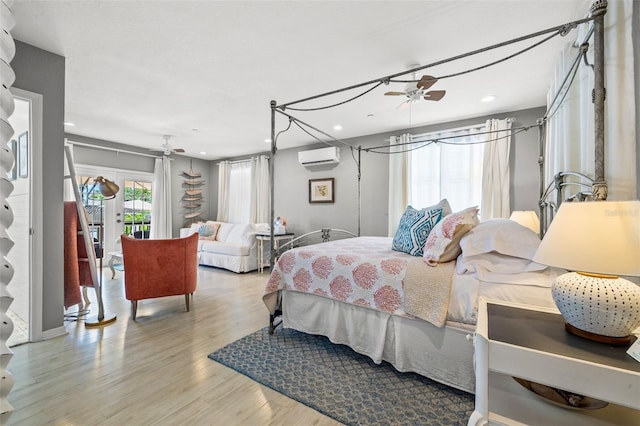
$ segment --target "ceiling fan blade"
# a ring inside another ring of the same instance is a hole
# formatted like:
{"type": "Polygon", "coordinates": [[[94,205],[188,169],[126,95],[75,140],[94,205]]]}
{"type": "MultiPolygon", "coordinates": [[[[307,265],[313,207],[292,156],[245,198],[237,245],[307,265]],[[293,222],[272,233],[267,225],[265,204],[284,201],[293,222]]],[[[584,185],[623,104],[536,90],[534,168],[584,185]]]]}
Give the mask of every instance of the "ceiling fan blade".
{"type": "Polygon", "coordinates": [[[179,153],[184,153],[185,151],[185,150],[181,148],[177,148],[173,150],[174,152],[179,153]]]}
{"type": "Polygon", "coordinates": [[[383,94],[385,95],[398,96],[402,95],[403,96],[407,94],[404,92],[400,92],[390,91],[383,94]]]}
{"type": "Polygon", "coordinates": [[[445,96],[446,92],[445,90],[437,90],[433,91],[430,91],[425,94],[424,97],[425,100],[438,101],[442,99],[445,96]]]}
{"type": "Polygon", "coordinates": [[[429,89],[432,86],[438,81],[436,77],[425,75],[421,77],[422,78],[418,81],[417,86],[419,88],[425,90],[429,89]]]}

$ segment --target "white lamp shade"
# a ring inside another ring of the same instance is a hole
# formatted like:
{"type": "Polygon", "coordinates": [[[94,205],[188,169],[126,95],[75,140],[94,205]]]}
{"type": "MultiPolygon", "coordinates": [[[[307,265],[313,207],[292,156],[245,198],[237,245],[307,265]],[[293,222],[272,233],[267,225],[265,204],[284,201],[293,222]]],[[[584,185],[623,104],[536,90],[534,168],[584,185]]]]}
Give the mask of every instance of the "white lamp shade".
{"type": "Polygon", "coordinates": [[[572,271],[623,276],[640,276],[640,201],[610,201],[564,202],[558,211],[533,258],[535,262],[566,269],[572,271]]]}
{"type": "Polygon", "coordinates": [[[532,230],[538,235],[540,231],[540,224],[539,219],[537,215],[534,211],[513,211],[510,217],[510,220],[514,221],[532,230]]]}

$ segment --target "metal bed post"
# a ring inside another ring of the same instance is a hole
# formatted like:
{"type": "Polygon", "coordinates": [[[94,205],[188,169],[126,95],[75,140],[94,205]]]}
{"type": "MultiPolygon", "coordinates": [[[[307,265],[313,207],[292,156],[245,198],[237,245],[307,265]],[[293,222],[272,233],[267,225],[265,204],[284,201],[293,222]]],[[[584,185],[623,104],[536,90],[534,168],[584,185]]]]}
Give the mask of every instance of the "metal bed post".
{"type": "Polygon", "coordinates": [[[607,4],[607,0],[598,0],[591,7],[591,14],[594,18],[594,87],[592,95],[594,104],[595,136],[595,165],[594,182],[592,188],[592,193],[595,200],[606,200],[608,193],[607,184],[605,178],[605,158],[604,135],[604,104],[606,94],[604,84],[604,15],[606,14],[607,4]]]}
{"type": "MultiPolygon", "coordinates": [[[[274,162],[277,149],[277,143],[275,135],[275,122],[276,106],[277,104],[275,100],[270,100],[271,116],[271,146],[269,158],[270,191],[270,258],[269,262],[270,266],[270,271],[273,271],[274,264],[274,260],[276,256],[274,232],[275,206],[274,208],[275,193],[274,188],[274,162]]],[[[276,317],[281,316],[281,310],[279,309],[272,314],[270,314],[269,323],[269,334],[273,334],[276,326],[275,321],[276,317]]]]}

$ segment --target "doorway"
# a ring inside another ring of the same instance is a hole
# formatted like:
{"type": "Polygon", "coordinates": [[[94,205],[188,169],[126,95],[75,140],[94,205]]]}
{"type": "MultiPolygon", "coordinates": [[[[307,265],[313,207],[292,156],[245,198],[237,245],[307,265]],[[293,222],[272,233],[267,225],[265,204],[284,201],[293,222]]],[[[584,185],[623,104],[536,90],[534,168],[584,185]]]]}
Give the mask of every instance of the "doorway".
{"type": "Polygon", "coordinates": [[[93,220],[101,225],[103,232],[103,241],[104,253],[120,252],[119,238],[122,233],[138,238],[148,238],[152,224],[151,213],[153,173],[137,172],[118,170],[95,166],[83,165],[75,165],[76,175],[81,194],[83,186],[96,193],[98,191],[93,187],[94,177],[101,176],[116,183],[120,188],[114,199],[101,202],[99,197],[83,203],[86,205],[97,201],[101,206],[101,218],[98,214],[93,220]]]}
{"type": "Polygon", "coordinates": [[[9,347],[42,339],[42,260],[40,246],[42,248],[41,217],[34,215],[34,211],[41,211],[42,187],[33,183],[41,181],[42,162],[41,158],[42,144],[42,96],[28,91],[12,88],[15,106],[14,113],[9,117],[9,121],[14,130],[14,136],[10,142],[16,160],[14,168],[8,176],[14,188],[8,199],[14,214],[14,219],[7,231],[15,244],[6,256],[14,267],[14,275],[8,286],[8,290],[14,299],[7,311],[14,325],[14,331],[6,342],[9,347]]]}

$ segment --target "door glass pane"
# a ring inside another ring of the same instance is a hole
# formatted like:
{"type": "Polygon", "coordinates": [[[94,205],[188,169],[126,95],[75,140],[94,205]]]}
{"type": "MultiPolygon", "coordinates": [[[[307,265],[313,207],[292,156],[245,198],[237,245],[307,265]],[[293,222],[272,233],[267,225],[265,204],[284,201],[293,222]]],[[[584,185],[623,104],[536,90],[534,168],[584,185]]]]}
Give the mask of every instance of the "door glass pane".
{"type": "Polygon", "coordinates": [[[100,243],[104,241],[103,236],[101,233],[103,229],[104,211],[103,212],[104,202],[104,197],[100,191],[100,184],[96,182],[93,177],[85,176],[76,176],[78,187],[87,216],[87,220],[90,234],[93,240],[96,250],[97,257],[101,257],[100,248],[100,243]]]}
{"type": "Polygon", "coordinates": [[[148,239],[150,234],[151,224],[152,182],[137,180],[125,180],[124,187],[124,224],[123,233],[141,239],[148,239]]]}

